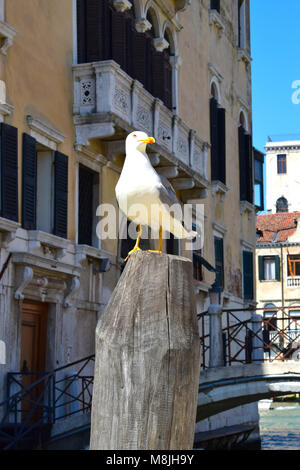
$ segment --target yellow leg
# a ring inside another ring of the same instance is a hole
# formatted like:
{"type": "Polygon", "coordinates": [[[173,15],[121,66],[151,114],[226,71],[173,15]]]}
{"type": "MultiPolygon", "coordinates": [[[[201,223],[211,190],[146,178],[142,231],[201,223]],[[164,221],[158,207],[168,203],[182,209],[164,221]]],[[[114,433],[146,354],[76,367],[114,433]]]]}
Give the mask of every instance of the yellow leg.
{"type": "Polygon", "coordinates": [[[159,245],[158,250],[148,250],[149,252],[158,253],[162,253],[162,227],[160,227],[159,232],[159,245]]]}
{"type": "Polygon", "coordinates": [[[138,237],[137,238],[136,243],[133,249],[130,251],[125,259],[125,262],[129,259],[130,255],[136,251],[141,251],[141,249],[139,247],[140,240],[142,235],[142,228],[140,224],[139,224],[137,228],[138,233],[138,237]]]}

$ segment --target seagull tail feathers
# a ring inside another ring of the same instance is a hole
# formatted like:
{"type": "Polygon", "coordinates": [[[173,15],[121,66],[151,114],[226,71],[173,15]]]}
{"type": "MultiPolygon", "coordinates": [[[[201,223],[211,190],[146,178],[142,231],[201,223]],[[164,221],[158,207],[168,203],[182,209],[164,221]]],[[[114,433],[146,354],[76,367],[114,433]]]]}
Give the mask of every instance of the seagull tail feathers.
{"type": "Polygon", "coordinates": [[[193,240],[195,238],[200,238],[201,236],[198,232],[194,231],[190,231],[190,233],[189,231],[186,238],[189,240],[193,240]]]}

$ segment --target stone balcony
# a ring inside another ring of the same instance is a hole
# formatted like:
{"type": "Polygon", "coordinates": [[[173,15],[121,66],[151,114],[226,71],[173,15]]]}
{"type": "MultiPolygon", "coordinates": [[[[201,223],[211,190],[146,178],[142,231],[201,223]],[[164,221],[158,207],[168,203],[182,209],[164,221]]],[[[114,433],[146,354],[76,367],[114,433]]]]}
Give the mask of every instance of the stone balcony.
{"type": "Polygon", "coordinates": [[[126,135],[134,130],[141,130],[156,138],[156,142],[151,148],[152,154],[148,154],[159,172],[170,179],[175,188],[184,191],[183,199],[194,199],[206,197],[206,189],[210,186],[207,177],[207,165],[209,144],[200,138],[198,134],[187,126],[178,116],[174,114],[158,99],[153,97],[138,81],[134,80],[125,73],[116,62],[111,60],[84,64],[73,65],[74,83],[74,120],[76,132],[76,144],[88,146],[90,139],[100,139],[105,142],[110,160],[114,160],[114,155],[125,153],[124,143],[126,135]]]}

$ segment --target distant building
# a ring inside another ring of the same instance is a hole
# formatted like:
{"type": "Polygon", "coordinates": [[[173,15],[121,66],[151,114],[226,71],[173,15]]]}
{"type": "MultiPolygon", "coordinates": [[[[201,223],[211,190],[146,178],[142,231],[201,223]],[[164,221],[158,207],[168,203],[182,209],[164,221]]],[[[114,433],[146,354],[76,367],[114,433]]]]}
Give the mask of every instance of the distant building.
{"type": "Polygon", "coordinates": [[[299,210],[300,206],[300,140],[293,140],[291,141],[281,141],[275,142],[271,141],[267,143],[265,147],[266,153],[266,210],[271,213],[288,212],[299,210]]]}
{"type": "Polygon", "coordinates": [[[262,313],[266,321],[267,329],[272,337],[272,330],[276,336],[275,341],[282,350],[296,341],[300,341],[300,211],[274,214],[262,214],[257,216],[257,222],[256,271],[256,295],[259,309],[258,313],[262,313]],[[284,335],[280,336],[274,331],[278,327],[286,330],[284,335]]]}

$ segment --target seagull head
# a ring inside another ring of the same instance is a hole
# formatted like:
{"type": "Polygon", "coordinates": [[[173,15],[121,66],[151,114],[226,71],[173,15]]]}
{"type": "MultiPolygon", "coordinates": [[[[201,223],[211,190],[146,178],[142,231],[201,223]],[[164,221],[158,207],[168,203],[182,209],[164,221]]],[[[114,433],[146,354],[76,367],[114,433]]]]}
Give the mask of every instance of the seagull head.
{"type": "Polygon", "coordinates": [[[155,143],[155,139],[153,137],[149,137],[145,132],[139,131],[134,131],[127,136],[126,141],[126,151],[128,151],[136,149],[142,152],[145,152],[147,144],[151,144],[155,143]]]}

